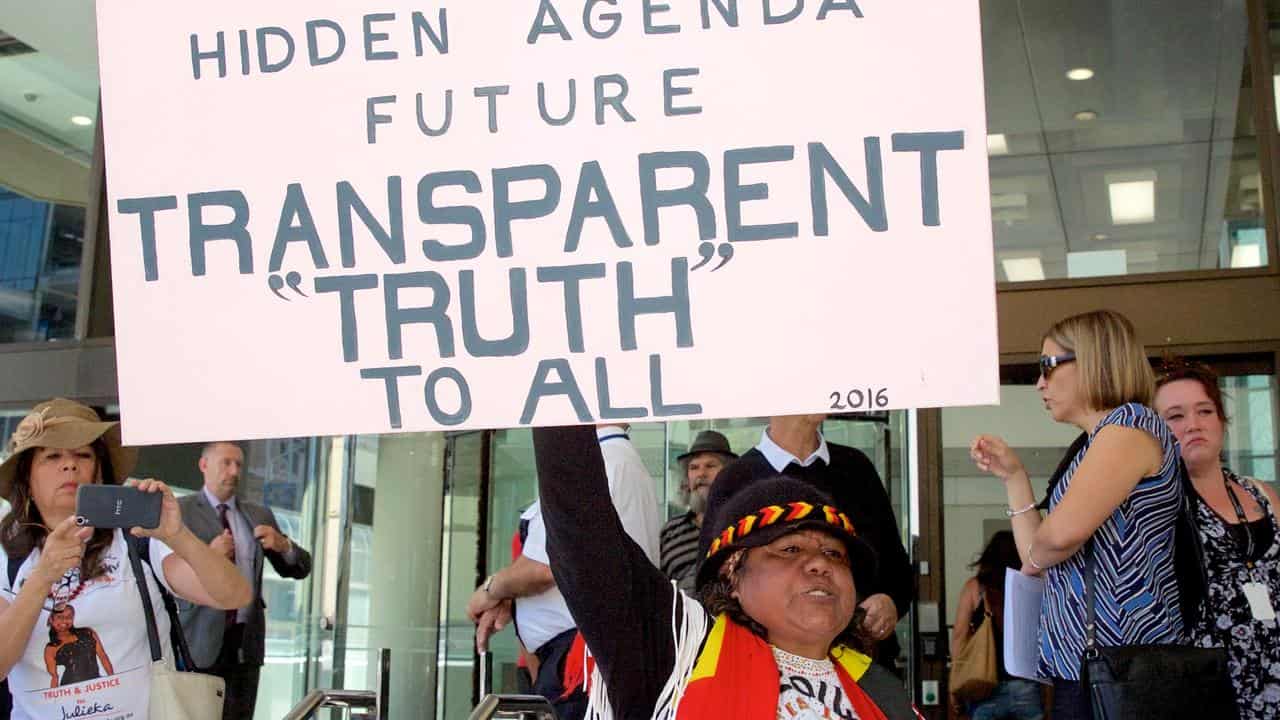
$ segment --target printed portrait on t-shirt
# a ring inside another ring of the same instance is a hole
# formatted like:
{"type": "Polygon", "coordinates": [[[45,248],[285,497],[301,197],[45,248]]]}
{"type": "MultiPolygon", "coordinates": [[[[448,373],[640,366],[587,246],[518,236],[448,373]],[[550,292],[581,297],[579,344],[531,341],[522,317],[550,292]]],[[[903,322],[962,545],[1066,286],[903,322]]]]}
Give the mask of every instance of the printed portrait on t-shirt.
{"type": "MultiPolygon", "coordinates": [[[[65,720],[73,718],[100,720],[145,720],[148,715],[153,661],[147,630],[148,623],[129,555],[129,546],[124,533],[116,529],[110,545],[105,548],[93,572],[85,573],[75,566],[50,587],[19,659],[7,677],[14,704],[14,717],[24,720],[65,720]]],[[[152,607],[162,608],[163,562],[173,551],[161,542],[150,540],[143,563],[143,579],[152,607]]],[[[0,597],[12,604],[40,561],[40,548],[36,548],[24,561],[13,578],[0,573],[0,597]]],[[[161,611],[154,619],[159,639],[170,637],[169,616],[161,611]]],[[[161,651],[171,658],[169,643],[161,642],[161,651]]]]}
{"type": "Polygon", "coordinates": [[[73,684],[102,677],[103,672],[109,676],[115,673],[109,657],[98,635],[94,630],[75,626],[75,609],[73,605],[67,604],[56,607],[49,615],[49,642],[45,648],[45,662],[50,678],[50,688],[73,684]]]}

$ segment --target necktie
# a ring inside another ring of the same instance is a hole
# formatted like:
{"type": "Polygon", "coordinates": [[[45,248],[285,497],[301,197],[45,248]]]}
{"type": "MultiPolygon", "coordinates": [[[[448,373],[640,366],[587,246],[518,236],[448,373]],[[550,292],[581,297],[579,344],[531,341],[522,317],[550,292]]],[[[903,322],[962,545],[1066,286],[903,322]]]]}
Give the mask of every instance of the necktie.
{"type": "MultiPolygon", "coordinates": [[[[227,504],[218,504],[217,509],[220,523],[223,529],[231,534],[232,538],[232,550],[230,559],[233,564],[236,563],[235,540],[235,533],[229,521],[228,513],[229,507],[227,504]]],[[[236,623],[238,612],[237,610],[227,610],[225,620],[227,625],[232,625],[236,623]]]]}

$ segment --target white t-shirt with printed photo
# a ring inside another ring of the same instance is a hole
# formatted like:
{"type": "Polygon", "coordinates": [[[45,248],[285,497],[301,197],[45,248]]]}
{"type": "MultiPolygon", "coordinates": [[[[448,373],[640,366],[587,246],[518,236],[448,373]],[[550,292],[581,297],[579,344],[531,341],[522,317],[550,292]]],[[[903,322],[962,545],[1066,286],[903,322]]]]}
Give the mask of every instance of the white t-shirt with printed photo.
{"type": "MultiPolygon", "coordinates": [[[[50,592],[22,656],[7,676],[14,702],[13,720],[67,720],[71,718],[101,720],[147,720],[152,660],[144,611],[127,553],[125,534],[117,529],[111,545],[101,558],[105,573],[81,586],[78,569],[71,570],[50,592]],[[54,629],[53,609],[68,605],[75,613],[59,612],[54,629]]],[[[148,572],[147,583],[166,663],[172,664],[172,650],[169,639],[170,622],[154,579],[158,577],[169,588],[162,572],[163,560],[173,551],[163,543],[152,538],[149,553],[154,576],[148,572]]],[[[16,589],[20,588],[37,564],[40,552],[36,550],[24,561],[17,575],[16,589]]],[[[12,603],[16,594],[5,571],[0,579],[0,597],[12,603]]]]}

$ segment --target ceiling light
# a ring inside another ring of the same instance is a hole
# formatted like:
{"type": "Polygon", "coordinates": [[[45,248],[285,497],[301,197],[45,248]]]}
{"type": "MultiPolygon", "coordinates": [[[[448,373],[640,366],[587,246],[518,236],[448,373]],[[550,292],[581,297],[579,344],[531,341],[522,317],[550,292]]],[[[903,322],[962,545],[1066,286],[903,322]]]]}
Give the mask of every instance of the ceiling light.
{"type": "Polygon", "coordinates": [[[989,156],[1007,155],[1009,151],[1006,134],[987,134],[987,148],[989,156]]]}
{"type": "Polygon", "coordinates": [[[1137,224],[1155,222],[1155,195],[1156,175],[1154,171],[1142,171],[1135,173],[1107,173],[1105,177],[1109,195],[1112,224],[1116,225],[1137,224]]]}
{"type": "Polygon", "coordinates": [[[1123,275],[1127,273],[1127,257],[1125,249],[1116,250],[1069,252],[1067,256],[1068,278],[1078,278],[1123,275]]]}
{"type": "Polygon", "coordinates": [[[75,125],[85,127],[93,125],[93,119],[87,116],[81,115],[75,115],[70,118],[71,123],[75,125]]]}
{"type": "Polygon", "coordinates": [[[1095,73],[1091,68],[1083,67],[1079,67],[1068,70],[1066,74],[1067,78],[1074,81],[1081,81],[1088,80],[1094,77],[1095,73]]]}
{"type": "Polygon", "coordinates": [[[1073,116],[1077,121],[1088,122],[1096,120],[1099,115],[1096,111],[1086,109],[1076,112],[1073,116]]]}
{"type": "Polygon", "coordinates": [[[1037,257],[1026,257],[1024,258],[1015,258],[1003,259],[1001,263],[1008,281],[1012,282],[1043,281],[1045,276],[1041,260],[1037,257]]]}
{"type": "Polygon", "coordinates": [[[1252,214],[1257,213],[1262,209],[1261,196],[1261,173],[1252,173],[1239,178],[1237,198],[1239,211],[1252,214]]]}
{"type": "Polygon", "coordinates": [[[1241,244],[1235,246],[1232,250],[1231,260],[1230,264],[1232,268],[1247,268],[1260,267],[1264,265],[1262,258],[1262,246],[1257,244],[1241,244]]]}
{"type": "Polygon", "coordinates": [[[994,209],[1015,208],[1026,208],[1028,205],[1028,193],[992,193],[991,204],[994,209]]]}
{"type": "Polygon", "coordinates": [[[1105,242],[1110,240],[1110,235],[1103,233],[1096,233],[1091,236],[1091,241],[1096,242],[1105,242]]]}

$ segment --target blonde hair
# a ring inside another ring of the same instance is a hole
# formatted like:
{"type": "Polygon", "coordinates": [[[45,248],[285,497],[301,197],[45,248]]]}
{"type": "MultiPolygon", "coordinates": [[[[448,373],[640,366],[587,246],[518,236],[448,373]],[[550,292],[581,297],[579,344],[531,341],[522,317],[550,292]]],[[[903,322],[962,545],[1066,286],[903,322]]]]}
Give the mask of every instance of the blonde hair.
{"type": "Polygon", "coordinates": [[[1122,314],[1108,310],[1098,310],[1065,318],[1052,326],[1043,336],[1075,354],[1086,405],[1093,410],[1107,410],[1131,402],[1150,406],[1154,394],[1155,376],[1142,345],[1138,342],[1132,323],[1122,314]]]}

